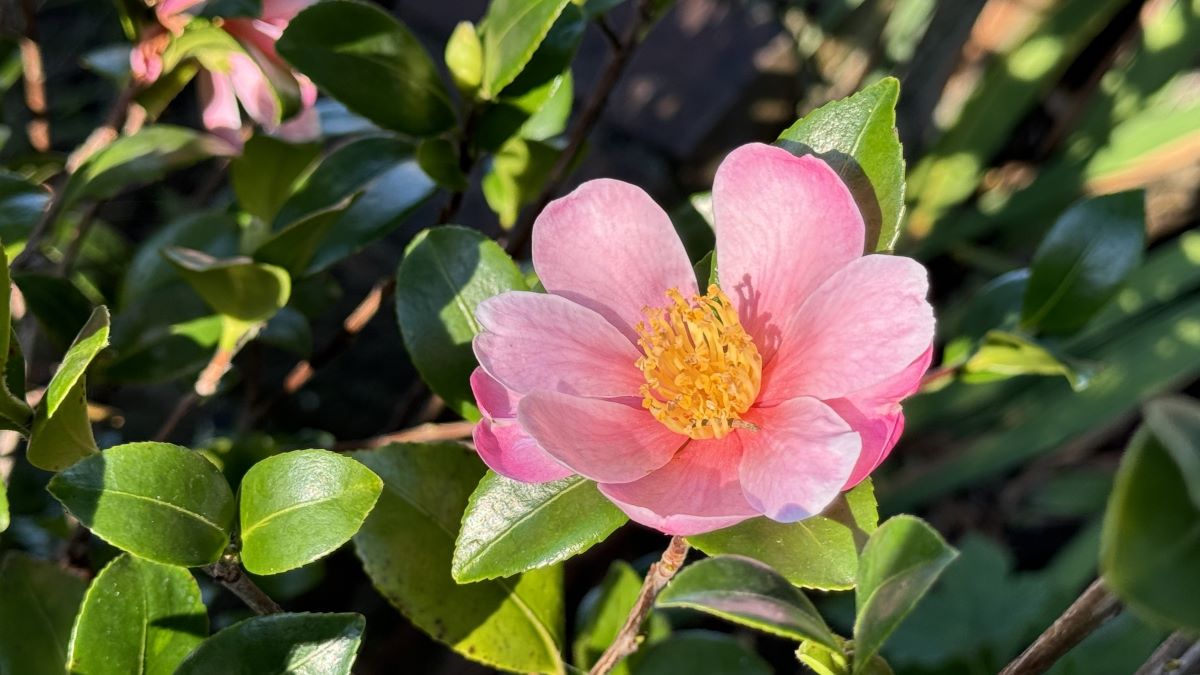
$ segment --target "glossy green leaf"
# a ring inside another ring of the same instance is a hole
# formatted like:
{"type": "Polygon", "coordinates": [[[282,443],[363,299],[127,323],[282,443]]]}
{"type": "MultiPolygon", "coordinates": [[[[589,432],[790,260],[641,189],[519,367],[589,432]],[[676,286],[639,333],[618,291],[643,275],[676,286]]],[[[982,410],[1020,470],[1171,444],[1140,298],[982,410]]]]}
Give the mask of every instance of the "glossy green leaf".
{"type": "Polygon", "coordinates": [[[330,95],[352,110],[382,127],[418,136],[433,135],[451,128],[456,121],[449,97],[435,66],[417,39],[403,24],[376,6],[350,0],[332,0],[311,6],[293,18],[276,45],[278,53],[330,95]]]}
{"type": "Polygon", "coordinates": [[[631,669],[632,675],[676,675],[680,673],[702,673],[706,675],[770,675],[773,671],[770,665],[756,653],[743,645],[731,635],[701,631],[689,631],[674,634],[669,638],[649,647],[642,653],[635,655],[631,669]]]}
{"type": "Polygon", "coordinates": [[[4,480],[0,480],[0,533],[4,532],[8,527],[10,523],[10,514],[7,493],[7,487],[4,480]]]}
{"type": "Polygon", "coordinates": [[[250,618],[226,628],[204,641],[175,671],[175,675],[206,675],[214,673],[225,675],[258,675],[266,673],[287,673],[293,675],[349,675],[359,648],[365,626],[365,619],[360,614],[290,614],[285,613],[250,618]]]}
{"type": "Polygon", "coordinates": [[[848,186],[862,214],[867,228],[866,245],[867,251],[891,251],[895,246],[904,209],[904,182],[905,166],[900,142],[895,128],[896,120],[895,106],[899,96],[899,82],[895,78],[887,77],[847,98],[831,102],[810,113],[783,132],[776,143],[798,155],[814,154],[829,164],[848,186]]]}
{"type": "Polygon", "coordinates": [[[797,586],[827,590],[844,590],[854,587],[859,563],[859,552],[877,526],[878,516],[871,479],[867,479],[839,498],[823,514],[794,523],[779,523],[766,518],[756,518],[716,532],[688,537],[690,544],[710,555],[734,554],[746,556],[765,563],[797,586]]]}
{"type": "Polygon", "coordinates": [[[594,483],[578,476],[542,483],[521,483],[489,471],[472,494],[463,517],[455,548],[451,571],[457,582],[464,583],[509,576],[555,563],[582,553],[604,539],[627,521],[627,517],[599,492],[594,483]]]}
{"type": "Polygon", "coordinates": [[[485,471],[475,452],[454,444],[430,444],[422,445],[395,445],[354,455],[382,478],[385,486],[380,500],[354,539],[356,551],[377,590],[418,627],[466,657],[497,668],[516,671],[563,672],[560,648],[564,627],[561,567],[556,566],[528,572],[517,577],[458,585],[450,575],[454,543],[470,495],[485,471]]]}
{"type": "Polygon", "coordinates": [[[85,381],[81,378],[65,395],[58,411],[53,417],[48,416],[44,405],[39,405],[35,412],[25,456],[33,466],[49,471],[61,471],[75,464],[81,459],[95,454],[98,450],[88,415],[85,381]]]}
{"type": "MultiPolygon", "coordinates": [[[[644,579],[624,560],[614,560],[601,584],[589,591],[578,607],[576,624],[577,634],[572,647],[573,665],[583,670],[590,669],[615,639],[627,618],[639,594],[644,579]]],[[[662,614],[651,613],[645,631],[646,637],[641,646],[646,647],[667,637],[671,631],[669,623],[662,614]]],[[[613,675],[629,675],[629,659],[618,662],[613,670],[613,675]]]]}
{"type": "Polygon", "coordinates": [[[133,135],[120,137],[85,161],[71,176],[64,188],[61,198],[64,204],[69,205],[82,198],[106,199],[128,188],[158,180],[171,171],[182,168],[211,157],[232,155],[234,149],[224,141],[214,136],[183,127],[159,125],[148,127],[133,135]]]}
{"type": "Polygon", "coordinates": [[[465,96],[473,96],[481,85],[483,73],[483,49],[476,27],[469,21],[463,21],[457,24],[446,44],[444,55],[444,60],[456,86],[465,96]]]}
{"type": "Polygon", "coordinates": [[[1143,192],[1136,191],[1097,197],[1078,203],[1063,214],[1039,246],[1031,266],[1032,271],[1024,299],[1021,326],[1027,329],[1059,334],[1068,334],[1079,330],[1117,291],[1128,275],[1141,261],[1145,229],[1143,192]]]}
{"type": "Polygon", "coordinates": [[[286,271],[273,265],[257,263],[246,257],[218,259],[198,251],[177,247],[164,249],[164,255],[173,263],[188,282],[214,311],[241,321],[250,323],[266,320],[286,304],[291,292],[291,280],[286,271]]]}
{"type": "Polygon", "coordinates": [[[478,417],[468,379],[476,363],[470,342],[480,328],[473,314],[480,301],[506,291],[527,290],[520,270],[495,242],[476,231],[456,226],[446,226],[426,230],[416,236],[407,248],[397,273],[396,308],[401,333],[413,362],[425,381],[454,411],[471,420],[478,417]]]}
{"type": "Polygon", "coordinates": [[[461,192],[467,189],[468,183],[467,177],[463,172],[460,165],[458,148],[456,144],[444,138],[424,139],[417,149],[417,160],[422,170],[440,186],[453,192],[461,192]]]}
{"type": "Polygon", "coordinates": [[[84,596],[85,582],[52,562],[37,560],[18,552],[8,552],[0,563],[0,644],[0,672],[15,675],[21,674],[54,675],[64,673],[73,620],[84,596]]]}
{"type": "Polygon", "coordinates": [[[340,222],[357,195],[345,199],[324,210],[316,211],[294,222],[266,239],[253,252],[253,259],[283,269],[292,277],[303,276],[332,229],[340,222]]]}
{"type": "Polygon", "coordinates": [[[1106,511],[1101,550],[1101,567],[1105,581],[1121,599],[1143,618],[1164,626],[1200,631],[1200,608],[1193,600],[1200,591],[1200,572],[1195,563],[1200,555],[1200,404],[1182,399],[1164,399],[1146,405],[1146,425],[1137,432],[1125,452],[1106,511]]]}
{"type": "Polygon", "coordinates": [[[535,200],[540,193],[561,153],[557,147],[548,143],[514,137],[504,144],[495,156],[490,169],[483,179],[482,186],[485,198],[489,206],[496,212],[503,227],[508,228],[515,224],[521,208],[535,200]]]}
{"type": "Polygon", "coordinates": [[[122,351],[105,367],[104,374],[106,381],[117,383],[155,383],[187,378],[196,375],[210,359],[220,340],[223,330],[224,321],[219,315],[212,315],[167,326],[139,335],[141,342],[122,351]]]}
{"type": "Polygon", "coordinates": [[[320,151],[320,145],[313,143],[291,143],[263,134],[257,134],[247,141],[241,155],[230,163],[230,181],[239,205],[242,209],[265,222],[271,222],[283,204],[292,193],[294,186],[317,157],[320,151]]]}
{"type": "Polygon", "coordinates": [[[376,133],[346,143],[324,158],[291,197],[281,206],[272,226],[273,232],[279,232],[316,213],[326,211],[358,195],[336,222],[325,231],[305,271],[305,276],[325,269],[386,234],[397,226],[435,191],[435,184],[421,171],[413,157],[413,145],[393,135],[376,133]]]}
{"type": "Polygon", "coordinates": [[[227,546],[235,513],[235,500],[228,484],[219,469],[201,455],[182,447],[163,443],[144,442],[119,445],[84,459],[51,480],[48,489],[77,519],[96,534],[116,547],[152,561],[183,566],[199,566],[217,561],[227,546]]]}
{"type": "Polygon", "coordinates": [[[31,464],[48,471],[60,471],[98,451],[88,416],[84,374],[97,354],[107,346],[111,320],[107,308],[101,305],[93,311],[91,317],[77,335],[47,387],[45,394],[35,413],[27,449],[27,457],[31,464]]]}
{"type": "Polygon", "coordinates": [[[1010,330],[1015,328],[1020,317],[1021,305],[1028,283],[1030,273],[1028,269],[1022,268],[1001,275],[979,288],[971,299],[957,325],[957,334],[977,341],[984,337],[987,332],[994,329],[1010,330]]]}
{"type": "Polygon", "coordinates": [[[799,641],[811,640],[835,650],[840,648],[833,634],[809,599],[785,578],[761,562],[740,556],[719,556],[695,562],[685,567],[657,597],[657,607],[694,609],[739,624],[778,636],[799,641]]]}
{"type": "Polygon", "coordinates": [[[260,575],[276,574],[305,565],[334,551],[353,537],[374,505],[382,489],[382,480],[359,462],[326,450],[313,449],[289,452],[273,456],[254,465],[243,477],[240,488],[240,517],[241,559],[247,570],[260,575]]]}
{"type": "Polygon", "coordinates": [[[0,238],[3,242],[6,256],[11,257],[24,248],[24,242],[40,217],[49,199],[49,192],[44,188],[16,173],[0,169],[0,238]]]}
{"type": "MultiPolygon", "coordinates": [[[[164,249],[174,246],[199,250],[218,257],[236,255],[242,231],[235,218],[228,213],[202,210],[193,212],[171,221],[146,238],[138,248],[124,275],[114,330],[116,334],[125,313],[153,298],[163,287],[182,282],[178,270],[163,254],[164,249]]],[[[114,335],[114,342],[120,341],[114,335]]]]}
{"type": "Polygon", "coordinates": [[[896,516],[883,523],[872,535],[863,550],[859,565],[854,632],[855,647],[853,673],[863,673],[889,636],[911,611],[957,554],[934,529],[918,518],[911,516],[896,516]]]}
{"type": "Polygon", "coordinates": [[[483,73],[481,94],[485,98],[492,98],[518,77],[552,27],[569,0],[495,0],[490,5],[480,28],[483,51],[483,73]]]}
{"type": "Polygon", "coordinates": [[[69,348],[58,369],[48,385],[45,394],[44,403],[48,416],[53,416],[69,392],[83,377],[85,372],[97,354],[107,346],[110,329],[110,317],[107,307],[99,306],[94,311],[69,348]]]}
{"type": "Polygon", "coordinates": [[[1002,378],[1020,375],[1060,375],[1067,379],[1072,388],[1077,391],[1085,389],[1089,383],[1092,375],[1090,367],[1076,363],[1056,353],[1048,347],[1018,333],[996,330],[987,332],[978,350],[963,364],[964,380],[970,381],[970,376],[977,375],[1002,378]]]}
{"type": "Polygon", "coordinates": [[[124,675],[128,673],[151,675],[170,675],[186,656],[202,642],[208,633],[208,617],[196,581],[186,569],[157,563],[124,554],[112,561],[99,573],[88,589],[71,635],[67,667],[69,672],[90,675],[124,675]]]}

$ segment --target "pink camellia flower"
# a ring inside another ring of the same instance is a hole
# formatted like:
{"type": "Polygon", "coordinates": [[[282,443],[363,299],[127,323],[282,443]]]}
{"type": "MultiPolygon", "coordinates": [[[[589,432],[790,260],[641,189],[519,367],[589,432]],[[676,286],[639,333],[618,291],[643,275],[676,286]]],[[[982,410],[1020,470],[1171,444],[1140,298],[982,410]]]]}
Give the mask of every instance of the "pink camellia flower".
{"type": "MultiPolygon", "coordinates": [[[[229,53],[227,71],[204,70],[199,75],[198,85],[203,106],[202,119],[206,128],[240,149],[242,143],[242,119],[239,106],[268,133],[293,141],[311,140],[319,136],[319,120],[314,106],[318,93],[316,87],[307,77],[293,71],[275,51],[275,43],[294,16],[316,0],[262,0],[262,15],[258,18],[226,18],[219,21],[221,28],[237,41],[244,53],[229,53]],[[286,120],[282,120],[279,97],[279,89],[290,90],[283,93],[299,100],[299,111],[286,120]]],[[[134,78],[145,85],[161,77],[163,68],[162,55],[172,35],[179,36],[190,18],[185,12],[205,0],[165,0],[154,7],[160,25],[145,28],[142,40],[131,51],[130,62],[134,78]]]]}
{"type": "Polygon", "coordinates": [[[822,512],[838,494],[869,475],[894,446],[904,425],[899,401],[914,392],[930,362],[934,323],[925,268],[910,258],[864,254],[865,222],[846,186],[823,160],[753,143],[731,152],[718,169],[712,192],[720,283],[699,294],[692,267],[667,215],[639,188],[614,180],[592,180],[544,209],[533,229],[533,263],[548,293],[508,292],[484,301],[475,312],[482,330],[473,343],[481,366],[472,375],[472,387],[483,416],[473,435],[478,452],[494,471],[520,482],[544,482],[577,474],[597,482],[601,491],[633,520],[669,534],[698,534],[761,515],[789,523],[822,512]]]}

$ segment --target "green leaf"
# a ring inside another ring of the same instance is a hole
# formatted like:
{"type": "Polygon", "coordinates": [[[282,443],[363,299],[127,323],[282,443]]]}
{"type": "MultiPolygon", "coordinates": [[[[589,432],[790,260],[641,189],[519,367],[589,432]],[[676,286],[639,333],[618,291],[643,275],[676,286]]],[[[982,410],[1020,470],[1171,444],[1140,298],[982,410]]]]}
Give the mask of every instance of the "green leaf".
{"type": "Polygon", "coordinates": [[[6,530],[10,523],[10,514],[5,481],[0,480],[0,533],[6,530]]]}
{"type": "Polygon", "coordinates": [[[229,156],[235,151],[228,143],[216,137],[186,128],[167,125],[149,126],[133,135],[120,137],[85,161],[70,177],[60,198],[66,208],[83,198],[107,199],[130,187],[156,181],[171,171],[191,165],[201,160],[216,156],[229,156]]]}
{"type": "Polygon", "coordinates": [[[6,257],[12,257],[23,248],[29,233],[40,218],[49,198],[49,192],[44,188],[16,173],[0,169],[0,239],[4,243],[6,257]]]}
{"type": "Polygon", "coordinates": [[[482,301],[505,291],[526,289],[521,271],[495,242],[476,231],[456,226],[444,226],[423,231],[416,236],[407,248],[397,273],[396,308],[401,334],[414,364],[427,384],[457,413],[469,419],[478,418],[468,378],[476,364],[470,341],[480,329],[474,315],[475,307],[482,301]]]}
{"type": "Polygon", "coordinates": [[[85,381],[81,379],[66,394],[60,408],[53,417],[48,416],[44,404],[37,408],[29,434],[26,456],[31,464],[47,471],[61,471],[75,464],[83,458],[94,455],[98,450],[88,415],[85,381]]]}
{"type": "MultiPolygon", "coordinates": [[[[16,338],[12,324],[10,300],[12,295],[9,275],[8,260],[3,247],[0,248],[0,296],[0,337],[0,373],[4,373],[6,377],[0,377],[0,428],[21,431],[25,430],[28,426],[32,412],[25,399],[24,373],[25,365],[19,342],[16,338]]],[[[0,180],[0,191],[4,183],[0,180]]],[[[3,519],[7,523],[7,513],[3,519]]]]}
{"type": "Polygon", "coordinates": [[[214,311],[246,323],[253,323],[267,320],[286,304],[290,295],[291,281],[287,271],[273,265],[257,263],[246,257],[218,259],[201,252],[180,247],[172,247],[164,250],[164,255],[176,266],[180,273],[214,311]]]}
{"type": "MultiPolygon", "coordinates": [[[[616,638],[639,595],[643,579],[628,563],[622,560],[614,560],[601,585],[589,591],[579,605],[576,624],[578,628],[572,650],[574,666],[584,670],[591,668],[616,638]]],[[[644,647],[666,638],[670,633],[670,625],[662,614],[651,613],[647,626],[644,647]]],[[[613,670],[613,675],[628,675],[629,665],[627,659],[619,662],[613,670]]]]}
{"type": "Polygon", "coordinates": [[[680,673],[702,673],[706,675],[770,675],[773,671],[770,665],[761,657],[743,645],[732,636],[704,631],[689,631],[674,634],[669,638],[651,646],[630,660],[635,661],[631,669],[632,675],[676,675],[680,673]]]}
{"type": "Polygon", "coordinates": [[[285,614],[253,617],[235,624],[217,633],[203,642],[175,671],[175,675],[207,675],[215,672],[230,675],[256,675],[266,673],[286,673],[294,675],[350,675],[366,623],[360,614],[285,614]]]}
{"type": "Polygon", "coordinates": [[[98,451],[87,412],[85,373],[97,354],[107,346],[110,327],[109,312],[105,306],[96,308],[69,348],[59,368],[48,385],[43,399],[35,413],[26,455],[32,465],[50,471],[60,471],[98,451]]]}
{"type": "Polygon", "coordinates": [[[12,281],[20,289],[25,300],[28,313],[32,314],[55,346],[61,348],[67,347],[89,318],[93,310],[93,304],[80,290],[72,280],[47,274],[26,272],[14,275],[12,281]]]}
{"type": "Polygon", "coordinates": [[[917,517],[903,515],[891,518],[877,529],[864,548],[859,566],[854,633],[855,647],[853,673],[863,673],[888,637],[911,611],[957,554],[934,529],[917,517]]]}
{"type": "Polygon", "coordinates": [[[456,121],[449,97],[435,66],[415,36],[402,24],[385,11],[369,4],[347,0],[329,0],[309,7],[294,17],[276,44],[278,53],[330,95],[350,109],[384,128],[419,136],[435,135],[452,127],[456,121]]]}
{"type": "Polygon", "coordinates": [[[841,649],[835,637],[811,602],[785,578],[761,562],[740,556],[719,556],[699,561],[684,568],[659,595],[656,601],[657,607],[694,609],[742,625],[796,641],[812,640],[834,650],[841,649]]]}
{"type": "Polygon", "coordinates": [[[1195,563],[1200,555],[1200,499],[1200,409],[1194,401],[1167,399],[1146,405],[1146,425],[1135,434],[1123,457],[1105,515],[1100,561],[1104,580],[1120,598],[1140,616],[1156,624],[1200,631],[1200,609],[1194,601],[1200,591],[1200,572],[1195,563]]]}
{"type": "Polygon", "coordinates": [[[291,276],[296,277],[303,276],[331,230],[340,222],[357,195],[345,199],[324,210],[314,212],[296,221],[263,241],[253,252],[254,259],[283,269],[291,276]]]}
{"type": "Polygon", "coordinates": [[[305,272],[305,276],[325,269],[387,233],[397,226],[435,191],[435,184],[419,168],[413,158],[413,145],[393,135],[376,133],[347,143],[326,156],[279,210],[271,229],[279,232],[316,213],[327,210],[357,195],[352,204],[324,234],[305,272]]]}
{"type": "Polygon", "coordinates": [[[99,573],[87,591],[72,631],[67,666],[69,672],[91,675],[138,673],[149,675],[169,675],[204,639],[208,631],[208,617],[196,581],[186,569],[157,563],[124,554],[112,561],[99,573]]]}
{"type": "Polygon", "coordinates": [[[1023,328],[1057,334],[1068,334],[1078,331],[1114,295],[1131,271],[1140,263],[1144,241],[1144,197],[1141,190],[1092,198],[1078,203],[1063,214],[1042,242],[1034,257],[1031,275],[1024,298],[1021,324],[1023,328]]]}
{"type": "Polygon", "coordinates": [[[110,328],[110,316],[107,308],[99,305],[94,311],[69,348],[61,364],[46,389],[44,403],[48,415],[53,416],[68,393],[83,377],[85,372],[97,354],[107,346],[110,328]]]}
{"type": "Polygon", "coordinates": [[[1022,268],[1001,275],[980,287],[974,294],[957,324],[957,333],[974,341],[983,338],[988,331],[995,329],[1010,330],[1016,327],[1019,319],[1022,299],[1027,287],[1030,273],[1028,269],[1022,268]]]}
{"type": "Polygon", "coordinates": [[[199,566],[215,562],[227,547],[235,512],[235,499],[219,469],[201,455],[182,447],[163,443],[144,442],[119,445],[84,459],[51,479],[48,489],[81,523],[100,537],[116,547],[152,561],[183,566],[199,566]]]}
{"type": "Polygon", "coordinates": [[[154,329],[138,336],[140,342],[120,351],[114,359],[105,366],[104,376],[107,382],[144,384],[163,382],[195,376],[210,359],[220,340],[223,331],[224,321],[219,315],[211,315],[154,329]]]}
{"type": "Polygon", "coordinates": [[[555,563],[582,553],[604,539],[627,521],[627,517],[597,490],[595,483],[578,476],[537,484],[518,482],[489,471],[472,494],[463,517],[454,552],[451,571],[456,581],[463,583],[508,576],[555,563]]]}
{"type": "Polygon", "coordinates": [[[315,143],[289,143],[264,134],[257,134],[247,141],[241,155],[232,161],[230,167],[230,181],[239,205],[245,211],[267,223],[272,221],[282,205],[291,194],[296,183],[320,153],[320,145],[315,143]]]}
{"type": "Polygon", "coordinates": [[[307,564],[330,553],[351,539],[374,505],[382,489],[382,480],[359,462],[326,450],[312,449],[279,454],[255,464],[243,477],[240,488],[240,514],[241,558],[247,570],[260,575],[278,574],[307,564]]]}
{"type": "Polygon", "coordinates": [[[502,226],[506,228],[514,225],[522,207],[534,201],[540,193],[561,153],[560,149],[549,143],[514,137],[504,144],[497,153],[488,172],[483,179],[482,186],[486,202],[498,216],[502,226]]]}
{"type": "Polygon", "coordinates": [[[783,132],[776,143],[797,155],[814,154],[829,164],[848,186],[862,214],[867,227],[866,245],[867,251],[891,251],[895,246],[904,209],[904,163],[901,146],[895,127],[895,108],[899,95],[899,81],[892,77],[887,77],[849,97],[828,103],[810,113],[783,132]]]}
{"type": "Polygon", "coordinates": [[[36,560],[23,553],[9,551],[0,562],[0,642],[0,673],[51,675],[65,672],[72,623],[84,594],[85,582],[51,562],[36,560]]]}
{"type": "Polygon", "coordinates": [[[482,97],[491,99],[519,76],[570,0],[494,0],[490,5],[480,28],[483,51],[482,97]]]}
{"type": "Polygon", "coordinates": [[[695,547],[710,555],[736,554],[746,556],[767,564],[797,586],[827,590],[846,590],[854,586],[858,568],[859,552],[876,528],[878,519],[872,482],[869,478],[840,497],[823,514],[794,523],[779,523],[766,518],[756,518],[723,530],[687,538],[695,547]]]}
{"type": "MultiPolygon", "coordinates": [[[[134,309],[151,303],[153,299],[162,295],[162,288],[174,285],[183,285],[178,269],[161,254],[166,247],[177,246],[203,251],[215,256],[236,255],[242,230],[233,216],[224,212],[196,211],[171,221],[148,237],[138,248],[124,275],[114,332],[119,333],[121,324],[134,309]]],[[[120,339],[114,334],[114,342],[120,344],[120,339]]]]}
{"type": "Polygon", "coordinates": [[[464,96],[472,97],[482,84],[483,68],[483,48],[475,26],[469,21],[463,21],[457,24],[446,44],[444,55],[444,60],[456,86],[464,96]]]}
{"type": "Polygon", "coordinates": [[[418,627],[467,658],[505,670],[562,673],[564,668],[559,652],[564,628],[561,567],[557,566],[532,571],[513,578],[458,585],[450,575],[454,543],[469,496],[484,473],[484,467],[472,450],[448,444],[396,445],[353,455],[382,477],[385,487],[378,503],[354,539],[356,551],[377,590],[418,627]]]}
{"type": "Polygon", "coordinates": [[[458,148],[455,143],[443,138],[423,139],[417,150],[417,160],[422,170],[440,186],[453,192],[461,192],[466,190],[468,186],[468,178],[463,172],[460,165],[458,148]]]}
{"type": "MultiPolygon", "coordinates": [[[[1052,351],[1049,347],[1017,333],[997,330],[991,330],[985,336],[982,344],[963,366],[964,372],[969,375],[974,374],[1003,378],[1020,375],[1063,375],[1075,391],[1081,391],[1087,387],[1092,375],[1090,369],[1052,351]]],[[[971,381],[970,377],[964,377],[964,381],[971,381]]]]}

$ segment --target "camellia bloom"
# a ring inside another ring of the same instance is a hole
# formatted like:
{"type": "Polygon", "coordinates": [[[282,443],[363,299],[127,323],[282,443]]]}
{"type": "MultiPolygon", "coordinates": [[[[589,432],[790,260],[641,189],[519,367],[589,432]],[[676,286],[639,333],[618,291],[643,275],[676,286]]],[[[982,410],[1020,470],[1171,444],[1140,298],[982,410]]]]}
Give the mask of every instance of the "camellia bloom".
{"type": "Polygon", "coordinates": [[[597,482],[602,493],[636,521],[670,534],[695,534],[725,527],[758,515],[789,523],[820,513],[842,491],[864,479],[893,448],[904,426],[899,401],[914,392],[930,362],[934,323],[925,268],[910,258],[864,254],[865,222],[847,188],[831,168],[815,156],[798,157],[772,145],[750,144],[733,151],[719,167],[712,191],[720,285],[698,290],[693,269],[667,215],[640,189],[616,180],[592,180],[544,209],[533,229],[533,263],[548,293],[508,292],[484,301],[475,312],[482,329],[473,346],[481,365],[471,380],[483,417],[473,436],[480,456],[496,472],[523,482],[543,482],[577,474],[597,482]]]}
{"type": "MultiPolygon", "coordinates": [[[[203,109],[202,118],[205,127],[239,149],[242,145],[242,121],[239,102],[249,116],[267,132],[290,141],[313,140],[319,135],[319,120],[314,106],[318,93],[316,87],[307,77],[293,71],[275,51],[275,44],[293,17],[316,0],[263,0],[261,17],[255,18],[226,18],[218,20],[219,26],[235,40],[243,51],[228,54],[228,69],[223,71],[202,70],[198,82],[203,109]],[[283,119],[281,96],[296,97],[299,110],[287,120],[283,119]]],[[[160,25],[145,28],[143,38],[131,51],[130,62],[134,79],[146,85],[162,76],[163,64],[162,55],[173,35],[180,36],[191,17],[186,12],[205,0],[164,0],[154,8],[160,25]]]]}

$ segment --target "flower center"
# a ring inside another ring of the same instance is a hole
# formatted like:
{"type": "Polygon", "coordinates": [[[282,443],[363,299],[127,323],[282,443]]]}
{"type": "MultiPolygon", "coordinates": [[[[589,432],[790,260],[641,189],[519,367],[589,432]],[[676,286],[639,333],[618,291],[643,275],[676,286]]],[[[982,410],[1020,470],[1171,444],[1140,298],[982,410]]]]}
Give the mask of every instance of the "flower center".
{"type": "Polygon", "coordinates": [[[715,285],[710,285],[705,296],[694,296],[689,302],[675,287],[666,292],[671,304],[666,308],[645,308],[647,319],[636,326],[643,355],[635,364],[644,374],[645,382],[640,389],[644,407],[669,429],[696,439],[723,438],[737,426],[754,427],[739,419],[753,404],[760,390],[762,358],[752,340],[742,326],[727,296],[715,285]]]}

